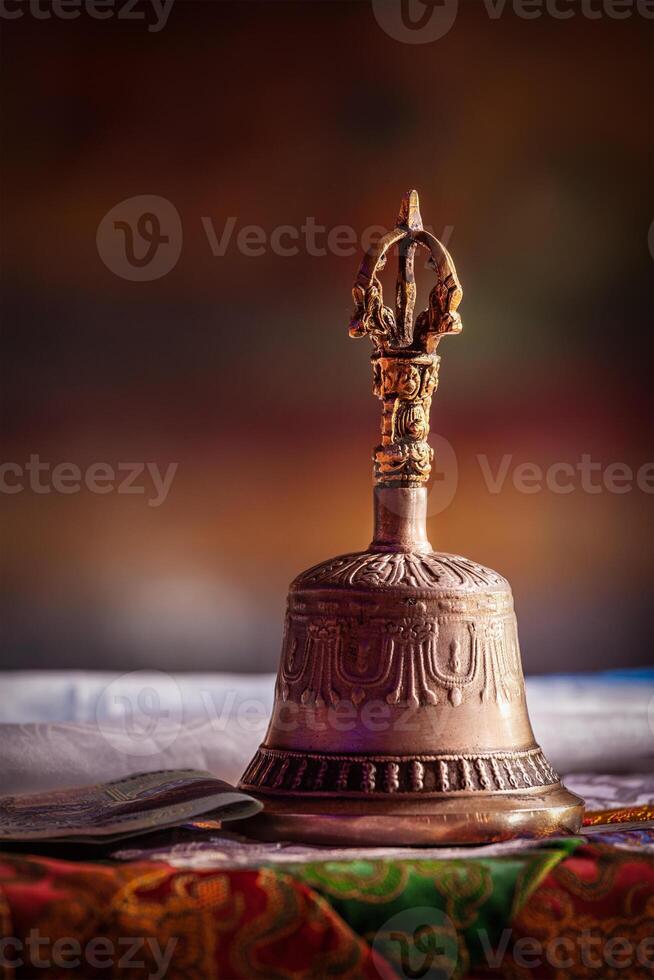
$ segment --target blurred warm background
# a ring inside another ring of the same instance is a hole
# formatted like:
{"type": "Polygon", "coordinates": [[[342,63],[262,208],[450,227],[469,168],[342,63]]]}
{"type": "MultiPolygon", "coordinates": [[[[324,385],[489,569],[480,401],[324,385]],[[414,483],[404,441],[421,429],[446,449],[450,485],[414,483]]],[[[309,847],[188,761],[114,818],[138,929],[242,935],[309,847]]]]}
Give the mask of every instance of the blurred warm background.
{"type": "MultiPolygon", "coordinates": [[[[242,254],[235,241],[242,226],[301,228],[310,216],[323,227],[392,225],[403,191],[418,187],[425,223],[447,238],[464,286],[463,335],[443,341],[441,382],[432,413],[433,431],[452,446],[442,452],[441,490],[459,479],[450,505],[441,510],[436,488],[429,528],[434,547],[468,555],[507,574],[514,587],[527,672],[643,665],[651,661],[652,495],[637,486],[610,493],[601,482],[610,463],[638,469],[654,459],[652,444],[652,282],[651,23],[639,16],[524,20],[510,12],[491,20],[480,3],[464,1],[451,31],[431,44],[402,44],[381,29],[368,2],[242,2],[177,0],[164,29],[150,33],[141,21],[21,17],[2,21],[2,272],[4,460],[23,466],[33,453],[49,465],[142,462],[179,465],[166,500],[153,508],[151,482],[141,477],[145,494],[4,492],[2,666],[268,670],[276,668],[287,584],[302,568],[337,553],[366,546],[370,537],[371,450],[376,441],[380,408],[370,391],[369,344],[346,336],[357,255],[316,255],[242,254]],[[154,281],[131,282],[109,271],[95,247],[98,225],[115,204],[138,195],[164,196],[178,210],[183,228],[182,257],[170,273],[154,281]],[[577,465],[585,453],[598,465],[591,494],[576,475],[572,492],[517,492],[512,479],[520,463],[577,465]],[[230,217],[237,222],[224,256],[213,256],[205,230],[209,222],[219,239],[230,217]],[[501,492],[490,493],[479,454],[493,473],[510,457],[501,492]]],[[[431,285],[424,271],[421,299],[431,285]]]]}

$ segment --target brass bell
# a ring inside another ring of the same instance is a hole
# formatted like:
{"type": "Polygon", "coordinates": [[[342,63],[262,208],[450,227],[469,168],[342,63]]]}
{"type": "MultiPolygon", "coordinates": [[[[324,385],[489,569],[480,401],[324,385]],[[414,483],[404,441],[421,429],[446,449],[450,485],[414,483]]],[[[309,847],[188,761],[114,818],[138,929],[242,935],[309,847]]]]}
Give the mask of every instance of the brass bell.
{"type": "Polygon", "coordinates": [[[539,836],[579,830],[583,812],[582,801],[565,788],[535,741],[528,716],[511,588],[503,576],[464,557],[434,552],[426,536],[427,488],[433,453],[427,442],[431,398],[437,386],[440,358],[435,352],[441,337],[462,331],[458,307],[463,294],[450,254],[423,226],[415,190],[405,196],[396,226],[365,254],[355,284],[350,336],[371,336],[375,394],[383,401],[382,439],[374,454],[374,538],[368,550],[332,558],[300,574],[290,587],[275,701],[266,738],[243,775],[240,787],[263,801],[265,811],[248,822],[248,832],[259,837],[321,843],[370,844],[482,843],[526,835],[539,836]],[[414,254],[418,246],[426,249],[437,278],[426,309],[412,322],[415,302],[414,254]],[[398,246],[399,262],[395,311],[384,305],[379,274],[392,247],[398,246]]]}

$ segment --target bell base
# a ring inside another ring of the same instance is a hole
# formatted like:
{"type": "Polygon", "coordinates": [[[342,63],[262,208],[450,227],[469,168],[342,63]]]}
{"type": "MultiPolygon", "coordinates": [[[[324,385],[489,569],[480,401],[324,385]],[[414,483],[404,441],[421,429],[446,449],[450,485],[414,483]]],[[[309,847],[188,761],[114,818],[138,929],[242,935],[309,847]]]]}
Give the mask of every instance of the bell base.
{"type": "Polygon", "coordinates": [[[581,826],[584,809],[583,801],[559,783],[541,788],[483,795],[462,793],[444,798],[435,794],[428,798],[396,797],[391,801],[326,799],[304,796],[289,800],[266,794],[255,794],[265,806],[264,812],[239,823],[239,832],[262,841],[291,841],[300,843],[343,846],[472,845],[505,841],[521,837],[532,838],[575,834],[581,826]]]}

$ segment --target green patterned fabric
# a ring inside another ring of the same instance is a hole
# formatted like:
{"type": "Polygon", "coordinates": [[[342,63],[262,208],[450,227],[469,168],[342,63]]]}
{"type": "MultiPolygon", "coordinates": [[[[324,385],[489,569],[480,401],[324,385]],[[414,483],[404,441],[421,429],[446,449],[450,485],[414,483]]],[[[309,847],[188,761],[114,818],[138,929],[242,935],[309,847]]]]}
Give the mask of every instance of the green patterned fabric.
{"type": "Polygon", "coordinates": [[[315,862],[286,866],[283,870],[321,894],[356,933],[364,938],[397,967],[399,976],[428,978],[465,976],[471,968],[487,961],[488,948],[496,949],[501,940],[503,931],[547,874],[582,842],[579,838],[568,838],[511,856],[441,860],[357,860],[346,862],[315,862]]]}

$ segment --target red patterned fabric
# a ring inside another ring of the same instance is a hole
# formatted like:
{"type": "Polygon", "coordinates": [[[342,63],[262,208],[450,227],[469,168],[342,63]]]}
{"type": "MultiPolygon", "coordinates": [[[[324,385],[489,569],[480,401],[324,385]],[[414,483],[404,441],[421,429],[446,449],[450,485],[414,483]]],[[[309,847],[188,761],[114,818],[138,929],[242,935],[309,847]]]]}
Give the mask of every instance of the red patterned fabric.
{"type": "Polygon", "coordinates": [[[304,978],[335,976],[346,978],[374,978],[395,976],[383,962],[375,968],[371,948],[351,930],[322,897],[288,876],[267,870],[180,871],[162,864],[143,863],[122,865],[78,864],[46,858],[5,856],[0,856],[3,976],[9,978],[111,977],[115,976],[184,978],[182,980],[304,978]],[[31,929],[46,941],[35,949],[31,929]],[[74,947],[62,945],[61,939],[72,939],[74,947]],[[165,973],[160,972],[170,949],[165,973]]]}
{"type": "MultiPolygon", "coordinates": [[[[351,887],[344,901],[339,882],[363,863],[324,863],[315,888],[277,869],[181,871],[161,862],[85,863],[0,854],[0,977],[12,978],[120,977],[180,980],[305,980],[336,976],[344,978],[390,978],[414,974],[399,973],[370,947],[382,920],[395,922],[397,914],[415,906],[416,896],[402,886],[399,864],[385,861],[385,887],[375,885],[382,869],[371,863],[371,875],[363,876],[354,901],[351,887]],[[388,876],[396,883],[389,892],[388,876]]],[[[572,841],[567,849],[547,849],[495,860],[495,878],[486,874],[494,859],[413,862],[424,906],[433,880],[445,892],[451,922],[456,921],[484,866],[488,907],[482,936],[471,935],[469,924],[459,932],[457,960],[448,977],[499,976],[514,980],[568,980],[574,978],[637,980],[654,977],[654,858],[646,852],[572,841]],[[518,887],[507,887],[509,879],[518,881],[518,887]]],[[[410,935],[411,914],[407,936],[424,955],[424,937],[410,935]]]]}
{"type": "Polygon", "coordinates": [[[597,980],[653,978],[654,974],[654,860],[651,856],[604,846],[591,844],[581,846],[548,874],[513,921],[511,961],[503,970],[506,977],[558,980],[592,977],[597,980]]]}

